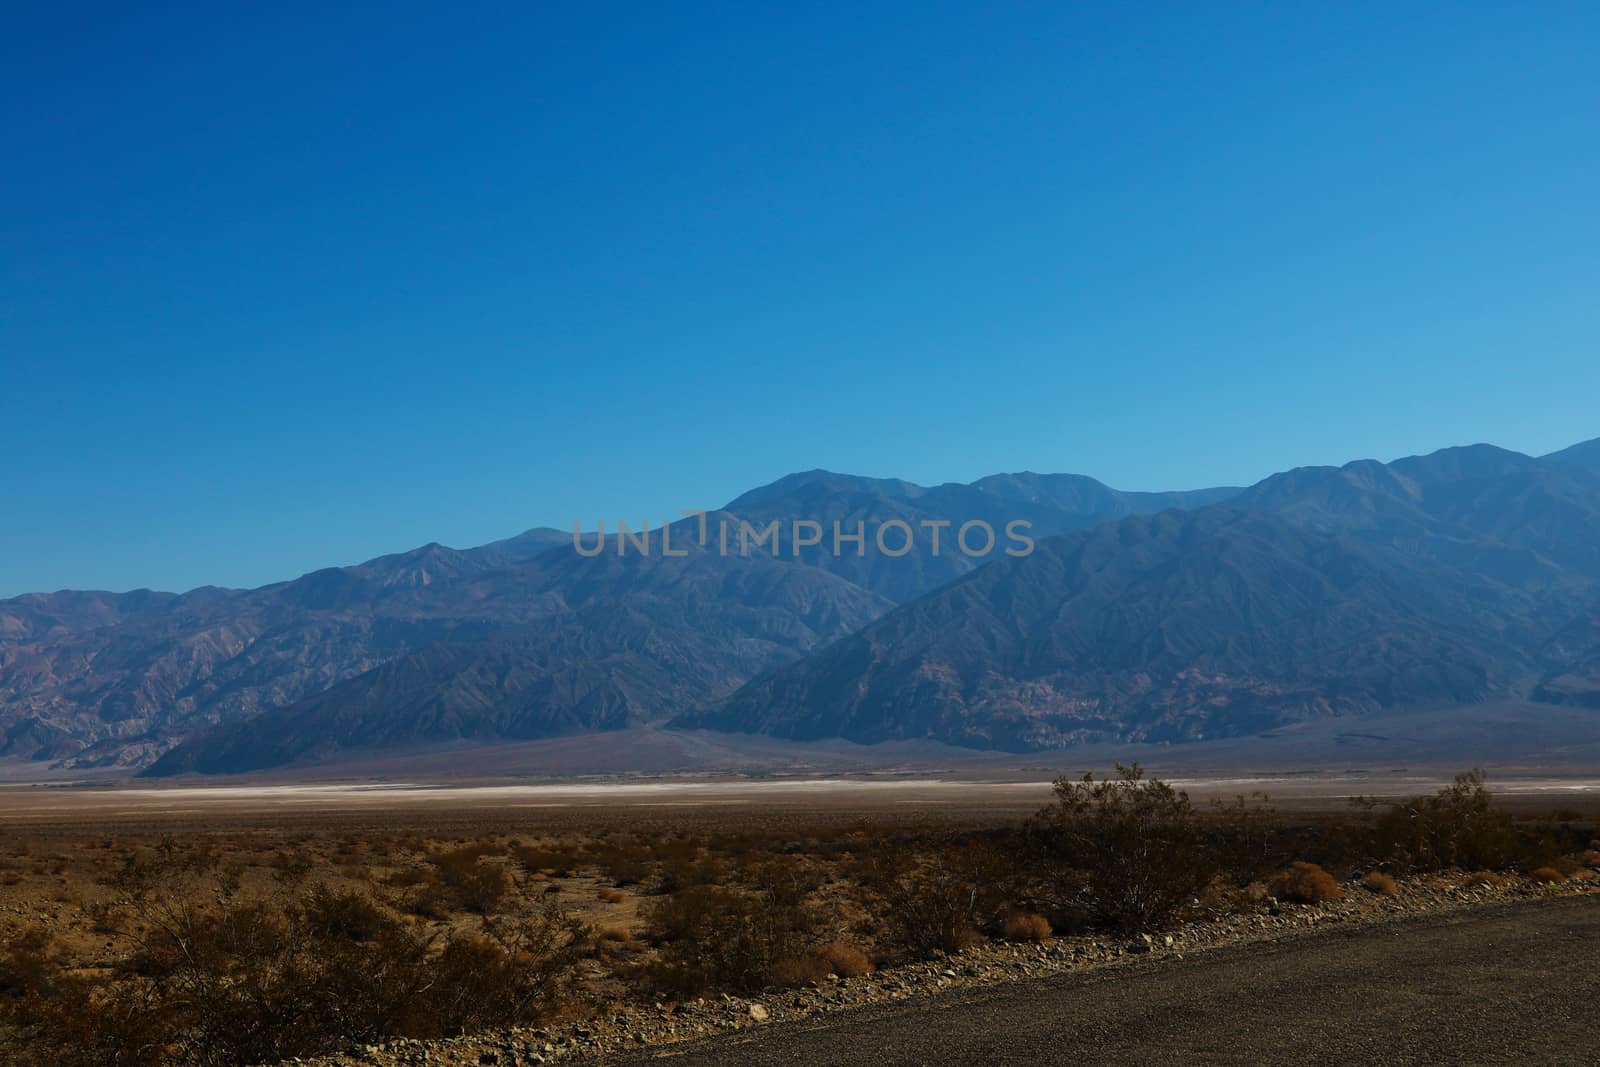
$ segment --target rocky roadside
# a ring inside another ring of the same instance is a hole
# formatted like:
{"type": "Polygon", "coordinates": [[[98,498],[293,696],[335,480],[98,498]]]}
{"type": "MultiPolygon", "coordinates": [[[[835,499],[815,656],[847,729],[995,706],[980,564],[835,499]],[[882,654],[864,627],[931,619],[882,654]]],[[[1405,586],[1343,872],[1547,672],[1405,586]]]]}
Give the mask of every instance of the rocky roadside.
{"type": "Polygon", "coordinates": [[[1165,934],[1128,940],[1097,936],[1053,938],[1038,944],[991,942],[943,959],[887,968],[860,978],[832,979],[800,989],[770,990],[751,997],[716,995],[681,1002],[614,1006],[579,1023],[541,1028],[524,1028],[432,1041],[403,1040],[314,1059],[287,1061],[309,1067],[526,1067],[537,1064],[590,1062],[611,1053],[754,1027],[773,1021],[804,1019],[863,1005],[930,997],[952,989],[984,986],[1117,965],[1154,954],[1174,959],[1224,945],[1290,938],[1329,924],[1378,923],[1405,916],[1449,911],[1547,896],[1600,894],[1600,873],[1591,871],[1555,886],[1518,878],[1496,886],[1447,875],[1412,878],[1401,883],[1399,897],[1386,897],[1350,884],[1342,901],[1303,906],[1266,899],[1253,910],[1190,923],[1165,934]]]}

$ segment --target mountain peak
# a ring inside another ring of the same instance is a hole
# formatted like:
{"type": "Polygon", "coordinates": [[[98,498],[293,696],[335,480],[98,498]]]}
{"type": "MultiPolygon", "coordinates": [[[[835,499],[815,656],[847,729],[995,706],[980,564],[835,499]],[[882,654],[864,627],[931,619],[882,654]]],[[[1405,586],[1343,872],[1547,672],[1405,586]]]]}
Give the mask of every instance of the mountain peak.
{"type": "Polygon", "coordinates": [[[887,479],[838,473],[819,468],[788,474],[768,484],[746,492],[727,504],[724,510],[737,513],[742,509],[767,504],[775,500],[805,492],[868,492],[894,499],[913,499],[922,495],[927,491],[925,487],[900,479],[887,479]]]}

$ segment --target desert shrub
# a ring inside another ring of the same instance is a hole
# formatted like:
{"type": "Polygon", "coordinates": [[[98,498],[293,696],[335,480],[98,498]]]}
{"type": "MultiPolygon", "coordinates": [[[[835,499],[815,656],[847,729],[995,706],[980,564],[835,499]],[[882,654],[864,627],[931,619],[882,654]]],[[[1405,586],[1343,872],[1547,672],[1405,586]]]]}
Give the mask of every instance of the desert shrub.
{"type": "Polygon", "coordinates": [[[1364,888],[1380,895],[1393,898],[1400,895],[1399,886],[1393,877],[1383,872],[1373,871],[1363,876],[1361,883],[1364,888]]]}
{"type": "Polygon", "coordinates": [[[1529,876],[1534,881],[1547,884],[1552,884],[1566,881],[1568,876],[1556,867],[1548,866],[1543,866],[1530,871],[1529,876]]]}
{"type": "Polygon", "coordinates": [[[159,1004],[151,1003],[145,989],[130,984],[106,985],[82,977],[61,977],[47,995],[32,1001],[27,1012],[7,1012],[0,1001],[0,1019],[9,1014],[17,1030],[7,1036],[4,1047],[0,1047],[0,1062],[31,1065],[48,1063],[54,1067],[165,1067],[173,1062],[168,1056],[167,1039],[168,1021],[159,1004]],[[4,1058],[10,1052],[15,1058],[4,1058]]]}
{"type": "Polygon", "coordinates": [[[1220,867],[1217,854],[1204,845],[1201,823],[1186,794],[1156,779],[1147,779],[1137,764],[1127,767],[1117,764],[1117,778],[1098,780],[1087,774],[1082,780],[1059,779],[1055,785],[1056,801],[1033,819],[1028,832],[1044,867],[1046,899],[1057,910],[1089,922],[1135,932],[1168,924],[1205,889],[1220,867]]]}
{"type": "Polygon", "coordinates": [[[496,910],[512,887],[513,881],[503,865],[485,860],[486,851],[492,851],[490,846],[478,844],[428,856],[433,869],[423,880],[412,900],[412,910],[417,914],[441,919],[456,910],[487,916],[496,910]]]}
{"type": "Polygon", "coordinates": [[[803,986],[820,982],[831,977],[834,973],[830,964],[818,955],[809,954],[801,957],[787,957],[774,962],[768,974],[768,980],[771,985],[790,987],[803,986]]]}
{"type": "Polygon", "coordinates": [[[1377,857],[1406,869],[1429,871],[1450,868],[1504,868],[1516,865],[1529,843],[1519,838],[1510,814],[1497,807],[1485,785],[1486,775],[1481,769],[1458,774],[1453,783],[1432,796],[1413,798],[1395,805],[1378,818],[1375,830],[1377,857]]]}
{"type": "Polygon", "coordinates": [[[771,984],[782,986],[802,986],[821,982],[833,976],[844,978],[860,977],[871,973],[873,969],[870,961],[864,952],[855,946],[835,942],[803,955],[780,959],[771,967],[768,977],[771,984]]]}
{"type": "Polygon", "coordinates": [[[45,943],[29,937],[9,946],[0,960],[0,999],[25,1051],[20,1062],[71,1065],[173,1065],[231,1067],[317,1055],[356,1043],[402,1036],[429,1037],[534,1021],[552,1001],[582,942],[581,931],[553,907],[483,921],[480,932],[436,935],[417,930],[380,905],[356,893],[314,887],[298,900],[244,899],[187,877],[192,871],[134,862],[116,876],[124,951],[110,977],[90,979],[61,973],[45,943]]]}
{"type": "Polygon", "coordinates": [[[650,875],[651,867],[647,852],[641,849],[630,849],[617,845],[608,845],[592,850],[589,860],[619,887],[643,883],[650,875]]]}
{"type": "Polygon", "coordinates": [[[391,927],[393,919],[366,894],[354,891],[337,891],[318,884],[299,905],[299,918],[311,936],[327,941],[372,942],[391,927]]]}
{"type": "Polygon", "coordinates": [[[485,921],[483,936],[457,935],[450,938],[429,966],[428,1030],[434,1033],[453,1034],[518,1024],[541,1018],[543,1006],[556,1001],[560,986],[585,940],[585,931],[554,904],[547,904],[539,911],[485,921]]]}
{"type": "Polygon", "coordinates": [[[715,886],[693,885],[661,899],[649,911],[646,924],[649,936],[660,944],[659,960],[649,974],[654,985],[666,992],[693,993],[715,988],[755,989],[771,983],[775,967],[780,961],[805,957],[814,918],[804,906],[777,902],[767,895],[715,886]]]}
{"type": "Polygon", "coordinates": [[[480,862],[468,873],[458,881],[450,883],[455,899],[463,910],[480,915],[492,914],[512,885],[509,874],[500,866],[480,862]]]}
{"type": "Polygon", "coordinates": [[[838,942],[833,942],[822,947],[816,954],[825,961],[833,974],[843,978],[859,977],[872,973],[874,968],[867,954],[855,945],[838,942]]]}
{"type": "Polygon", "coordinates": [[[614,888],[603,888],[598,891],[597,896],[600,901],[606,903],[620,903],[626,899],[626,893],[614,888]]]}
{"type": "Polygon", "coordinates": [[[1582,865],[1591,868],[1600,868],[1600,850],[1590,849],[1581,853],[1578,858],[1582,865]]]}
{"type": "Polygon", "coordinates": [[[1218,868],[1237,884],[1246,884],[1265,879],[1279,864],[1278,854],[1283,846],[1283,831],[1275,811],[1267,805],[1268,797],[1264,792],[1236,796],[1231,804],[1213,800],[1209,810],[1200,821],[1203,827],[1202,840],[1218,868]]]}
{"type": "Polygon", "coordinates": [[[1034,913],[1014,913],[1004,920],[1002,932],[1005,939],[1010,941],[1043,942],[1051,936],[1052,930],[1048,920],[1042,916],[1034,913]]]}
{"type": "Polygon", "coordinates": [[[702,855],[695,851],[672,854],[661,866],[654,885],[654,892],[661,894],[672,894],[688,888],[723,885],[728,881],[725,862],[719,857],[708,853],[702,855]]]}
{"type": "Polygon", "coordinates": [[[48,995],[53,985],[60,979],[62,971],[59,955],[49,933],[43,927],[31,927],[7,940],[0,950],[0,1002],[19,1005],[28,1000],[48,995]]]}
{"type": "Polygon", "coordinates": [[[939,953],[957,953],[982,940],[977,928],[988,925],[1007,902],[1004,857],[984,844],[946,845],[928,857],[905,849],[878,856],[862,868],[867,911],[877,914],[882,922],[881,942],[894,954],[904,958],[928,958],[939,953]]]}
{"type": "Polygon", "coordinates": [[[526,872],[532,874],[547,872],[559,877],[569,876],[576,872],[579,863],[577,850],[569,846],[545,846],[515,845],[510,849],[513,860],[526,872]]]}
{"type": "Polygon", "coordinates": [[[1275,875],[1268,884],[1268,892],[1278,900],[1306,904],[1317,904],[1341,900],[1345,892],[1330,874],[1318,865],[1297,860],[1288,868],[1275,875]]]}
{"type": "Polygon", "coordinates": [[[1267,895],[1264,882],[1252,882],[1245,886],[1235,886],[1223,875],[1218,874],[1206,887],[1199,896],[1196,908],[1196,914],[1211,916],[1251,913],[1267,895]]]}
{"type": "Polygon", "coordinates": [[[292,886],[298,886],[306,880],[313,867],[312,858],[300,852],[279,851],[273,856],[272,865],[274,877],[279,881],[292,886]]]}
{"type": "Polygon", "coordinates": [[[742,879],[762,893],[766,898],[781,905],[796,905],[821,886],[822,878],[815,865],[795,856],[779,854],[767,854],[756,856],[746,853],[737,864],[742,879]]]}

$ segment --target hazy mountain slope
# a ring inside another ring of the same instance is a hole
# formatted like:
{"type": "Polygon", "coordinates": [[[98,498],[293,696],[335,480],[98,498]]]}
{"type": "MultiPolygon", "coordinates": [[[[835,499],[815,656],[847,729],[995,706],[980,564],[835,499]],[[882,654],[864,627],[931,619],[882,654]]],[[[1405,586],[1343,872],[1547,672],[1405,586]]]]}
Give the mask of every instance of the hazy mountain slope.
{"type": "Polygon", "coordinates": [[[1596,603],[1554,634],[1545,651],[1545,659],[1553,665],[1541,679],[1533,694],[1534,700],[1555,704],[1565,704],[1600,709],[1600,601],[1596,603]]]}
{"type": "Polygon", "coordinates": [[[159,607],[94,626],[0,647],[0,755],[141,764],[196,727],[290,703],[405,652],[430,644],[463,629],[481,634],[477,621],[415,610],[404,595],[481,572],[484,565],[465,554],[433,545],[346,568],[331,568],[251,591],[199,591],[174,598],[163,594],[159,607]]]}
{"type": "Polygon", "coordinates": [[[1376,544],[1510,586],[1572,591],[1575,585],[1600,576],[1600,481],[1578,472],[1563,471],[1527,456],[1487,446],[1471,446],[1405,459],[1387,465],[1368,460],[1335,467],[1300,468],[1269,477],[1227,502],[1232,507],[1269,511],[1314,529],[1344,532],[1376,544]]]}
{"type": "Polygon", "coordinates": [[[452,597],[493,612],[501,602],[542,605],[544,617],[522,626],[506,626],[490,638],[471,642],[446,641],[413,652],[293,705],[219,728],[166,754],[148,773],[236,771],[328,756],[344,749],[429,745],[459,740],[528,739],[578,731],[616,729],[671,715],[728,693],[748,678],[858,629],[890,607],[886,601],[822,571],[761,557],[727,558],[697,548],[688,557],[580,557],[571,551],[541,557],[542,567],[497,573],[454,589],[452,597]]]}
{"type": "Polygon", "coordinates": [[[1042,542],[1032,557],[996,564],[906,606],[807,660],[755,680],[712,712],[682,717],[677,724],[803,738],[838,736],[860,741],[923,737],[973,746],[1048,747],[1095,739],[1180,740],[1257,730],[1299,718],[1401,706],[1475,701],[1505,691],[1538,667],[1530,648],[1544,635],[1534,601],[1462,575],[1428,570],[1396,551],[1260,513],[1209,509],[1129,519],[1042,542]]]}
{"type": "MultiPolygon", "coordinates": [[[[1124,493],[1082,475],[1005,474],[986,477],[970,484],[950,483],[929,487],[899,480],[863,478],[819,470],[794,474],[736,498],[723,509],[761,531],[776,521],[782,555],[829,571],[899,602],[927,593],[1023,545],[1006,531],[1010,523],[1021,522],[1017,534],[1035,539],[1129,515],[1153,513],[1171,507],[1197,507],[1227,499],[1241,490],[1231,487],[1168,493],[1124,493]],[[794,550],[794,519],[810,520],[822,525],[822,544],[794,550]],[[862,547],[841,539],[835,552],[835,523],[845,534],[864,531],[862,547]],[[974,522],[988,525],[969,529],[963,551],[961,526],[974,522]],[[904,523],[903,527],[884,530],[881,551],[878,531],[887,523],[904,523]]],[[[737,543],[738,526],[729,535],[737,543]]]]}
{"type": "Polygon", "coordinates": [[[1594,473],[1600,473],[1600,438],[1595,438],[1546,455],[1541,459],[1552,465],[1579,469],[1594,473]]]}
{"type": "MultiPolygon", "coordinates": [[[[0,645],[60,638],[138,618],[157,615],[171,610],[185,599],[173,593],[139,590],[120,594],[98,591],[69,591],[53,593],[31,593],[0,602],[0,645]]],[[[229,596],[229,590],[201,589],[186,595],[190,600],[229,596]]]]}
{"type": "Polygon", "coordinates": [[[688,556],[661,557],[658,529],[648,559],[612,540],[594,558],[575,552],[569,532],[541,529],[464,551],[435,544],[253,590],[37,594],[0,602],[0,754],[143,766],[179,743],[216,730],[215,743],[168,764],[236,766],[252,746],[298,760],[348,748],[547,735],[692,714],[768,670],[787,688],[769,693],[749,724],[723,717],[730,729],[851,730],[850,736],[942,736],[970,744],[1055,744],[1078,736],[1194,736],[1349,708],[1396,707],[1539,687],[1550,699],[1579,700],[1592,680],[1580,617],[1594,605],[1600,572],[1600,475],[1583,466],[1584,445],[1541,461],[1487,445],[1395,461],[1287,471],[1248,488],[1161,494],[1119,492],[1085,476],[1013,474],[935,486],[812,471],[785,477],[708,516],[704,545],[693,518],[673,526],[673,546],[688,556]],[[1193,510],[1147,520],[1148,530],[1187,529],[1186,535],[1132,537],[1143,515],[1217,504],[1259,515],[1230,532],[1189,524],[1193,510]],[[1103,561],[1082,589],[1041,539],[1060,532],[1098,546],[1103,561]],[[1000,540],[988,555],[973,559],[954,543],[960,523],[988,522],[1000,540]],[[1006,558],[1006,523],[1025,519],[1042,547],[1031,561],[1006,558]],[[877,550],[875,530],[894,520],[914,532],[914,549],[902,558],[877,550]],[[756,544],[741,558],[737,522],[779,525],[779,551],[756,544]],[[914,609],[903,635],[866,627],[898,602],[914,609]],[[792,520],[821,523],[825,544],[794,554],[792,520]],[[832,553],[833,523],[867,534],[862,549],[832,553]],[[824,668],[779,670],[809,652],[824,668]],[[233,734],[234,724],[260,716],[259,733],[233,734]],[[933,552],[930,524],[940,524],[941,552],[933,552]],[[725,555],[716,530],[733,523],[725,555]]]}
{"type": "MultiPolygon", "coordinates": [[[[494,566],[500,553],[459,552],[436,544],[351,567],[324,570],[278,585],[52,641],[0,648],[0,754],[142,763],[199,729],[287,707],[387,662],[443,641],[485,642],[533,623],[631,597],[663,633],[679,629],[705,639],[697,648],[727,690],[753,673],[857,628],[889,608],[889,602],[821,571],[767,559],[723,559],[701,549],[687,558],[578,556],[568,536],[566,541],[509,566],[494,566]]],[[[619,651],[648,657],[651,647],[636,630],[619,651]]]]}

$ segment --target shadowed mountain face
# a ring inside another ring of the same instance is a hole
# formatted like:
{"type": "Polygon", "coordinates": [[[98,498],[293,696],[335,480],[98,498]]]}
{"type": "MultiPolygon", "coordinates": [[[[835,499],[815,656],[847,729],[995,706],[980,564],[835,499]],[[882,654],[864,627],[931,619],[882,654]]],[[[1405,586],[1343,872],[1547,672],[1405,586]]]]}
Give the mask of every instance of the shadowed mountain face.
{"type": "Polygon", "coordinates": [[[1130,519],[1043,541],[1032,557],[993,565],[904,607],[802,663],[755,680],[719,708],[683,718],[677,725],[763,732],[803,739],[838,736],[862,742],[925,737],[958,744],[1024,749],[1102,740],[1185,740],[1256,731],[1299,719],[1404,706],[1473,702],[1507,692],[1540,666],[1534,650],[1550,636],[1536,599],[1463,574],[1425,567],[1391,548],[1296,525],[1277,516],[1219,508],[1130,519]]]}
{"type": "MultiPolygon", "coordinates": [[[[462,724],[493,687],[457,681],[463,649],[503,660],[502,682],[566,663],[568,679],[613,673],[654,677],[667,670],[683,680],[650,701],[642,684],[629,687],[631,715],[666,714],[686,706],[671,695],[695,685],[700,695],[721,695],[749,676],[858,628],[891,606],[888,601],[823,572],[765,558],[725,559],[699,549],[686,557],[580,557],[567,537],[562,545],[505,567],[497,553],[458,552],[435,545],[354,567],[315,572],[293,582],[48,642],[0,648],[0,677],[18,695],[6,701],[4,742],[14,754],[147,763],[183,736],[289,708],[349,681],[343,695],[380,687],[385,698],[378,716],[348,737],[349,744],[397,743],[406,730],[396,724],[400,679],[419,708],[435,700],[434,718],[413,722],[413,742],[488,734],[462,724]],[[387,663],[397,668],[386,675],[368,673],[387,663]]],[[[527,737],[610,723],[603,713],[584,718],[585,698],[576,680],[565,690],[552,690],[512,736],[527,737]]]]}
{"type": "MultiPolygon", "coordinates": [[[[700,552],[688,559],[583,560],[565,552],[550,571],[495,576],[512,588],[511,600],[550,601],[548,614],[521,626],[503,626],[480,640],[441,640],[289,706],[217,729],[165,755],[149,773],[243,771],[350,751],[467,741],[522,740],[635,726],[683,711],[730,692],[745,680],[858,628],[890,606],[885,601],[825,573],[766,559],[724,560],[700,552]],[[537,587],[553,585],[567,591],[543,598],[537,587]]],[[[508,595],[486,579],[461,588],[463,598],[508,595]]]]}
{"type": "Polygon", "coordinates": [[[1162,494],[1122,493],[1084,476],[1017,474],[933,487],[812,471],[748,492],[709,517],[705,543],[693,518],[673,525],[669,557],[654,530],[645,554],[612,538],[597,557],[579,554],[566,533],[541,529],[467,551],[435,545],[254,590],[37,594],[0,602],[0,755],[187,770],[240,770],[363,750],[543,737],[669,721],[790,737],[933,738],[973,746],[1048,747],[1089,739],[1184,739],[1250,732],[1305,717],[1530,694],[1583,707],[1600,688],[1594,606],[1600,602],[1600,481],[1585,445],[1539,460],[1486,445],[1397,461],[1286,471],[1249,488],[1162,494]],[[955,545],[960,524],[986,522],[999,543],[976,558],[955,545]],[[779,526],[778,544],[739,549],[737,523],[779,526]],[[1021,521],[1039,545],[1030,557],[1007,558],[1007,524],[1021,521]],[[886,522],[915,534],[906,554],[880,552],[875,533],[886,522]],[[818,523],[823,544],[795,547],[793,520],[818,523]],[[865,537],[833,553],[833,524],[865,537]],[[720,523],[734,524],[727,552],[717,546],[720,523]]]}

